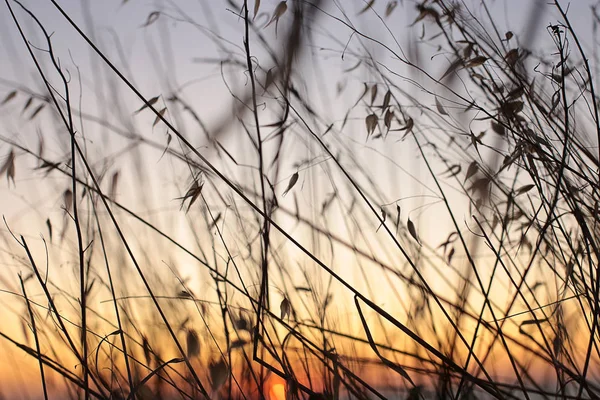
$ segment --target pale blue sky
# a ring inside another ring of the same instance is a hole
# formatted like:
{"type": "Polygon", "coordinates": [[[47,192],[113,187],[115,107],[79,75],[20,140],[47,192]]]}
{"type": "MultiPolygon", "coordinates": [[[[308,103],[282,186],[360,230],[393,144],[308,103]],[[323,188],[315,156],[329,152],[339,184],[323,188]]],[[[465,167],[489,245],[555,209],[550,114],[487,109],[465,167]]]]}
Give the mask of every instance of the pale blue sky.
{"type": "MultiPolygon", "coordinates": [[[[63,0],[59,2],[68,14],[89,33],[92,22],[97,43],[148,98],[186,84],[182,94],[195,108],[209,128],[231,114],[232,98],[224,83],[218,67],[197,62],[198,58],[218,59],[225,56],[218,43],[237,55],[242,54],[243,24],[224,0],[191,1],[128,0],[125,4],[120,1],[63,0]],[[148,27],[142,26],[156,9],[164,13],[148,27]],[[191,17],[200,28],[174,19],[191,17]],[[117,37],[121,47],[115,45],[117,37]]],[[[306,59],[301,69],[308,86],[304,88],[314,101],[336,120],[343,118],[343,113],[354,100],[349,97],[335,97],[335,86],[349,81],[359,91],[361,81],[368,82],[373,78],[358,70],[346,76],[341,72],[356,63],[352,56],[341,61],[340,52],[351,35],[349,30],[331,19],[323,17],[315,27],[315,42],[324,48],[312,47],[313,57],[306,59]],[[338,42],[327,38],[327,34],[337,38],[338,42]]],[[[114,89],[105,83],[108,76],[115,83],[114,77],[58,12],[49,1],[29,0],[24,2],[52,34],[56,52],[75,80],[77,72],[70,57],[81,68],[83,88],[82,106],[94,112],[98,96],[109,96],[114,89]]],[[[497,0],[486,2],[501,31],[512,30],[518,39],[530,27],[535,33],[536,41],[535,50],[547,55],[551,54],[546,26],[557,21],[557,12],[544,0],[497,0]],[[529,25],[531,10],[535,10],[538,20],[537,28],[529,25]]],[[[38,90],[42,89],[40,81],[8,12],[0,12],[0,77],[38,90]]],[[[325,8],[334,15],[341,16],[340,5],[357,28],[394,47],[393,41],[372,12],[357,15],[365,1],[325,1],[325,8]]],[[[414,34],[409,34],[409,27],[417,15],[414,1],[404,0],[386,22],[405,51],[414,34]]],[[[587,48],[592,48],[592,0],[570,2],[568,15],[587,48]]],[[[0,132],[35,149],[42,124],[4,117],[0,132]]],[[[148,115],[130,116],[142,102],[126,90],[121,90],[117,103],[109,102],[113,113],[121,113],[134,124],[143,123],[150,127],[154,118],[148,115]]],[[[22,201],[4,186],[0,207],[9,215],[22,208],[22,201]]],[[[64,155],[64,135],[55,137],[44,132],[48,154],[64,155]]],[[[32,43],[44,47],[43,42],[24,13],[12,2],[32,43]]],[[[12,105],[0,109],[0,116],[17,115],[25,99],[21,97],[12,105]]],[[[256,43],[253,48],[257,60],[265,70],[271,66],[270,60],[256,43]]],[[[260,31],[277,50],[281,46],[272,26],[260,31]]],[[[262,0],[261,6],[265,21],[279,3],[275,0],[262,0]]],[[[243,88],[245,84],[244,73],[228,76],[228,84],[243,88]]],[[[108,153],[119,151],[119,142],[104,143],[99,138],[94,145],[104,144],[108,153]]],[[[486,18],[479,1],[466,1],[472,5],[477,18],[486,18]]],[[[158,126],[149,137],[165,144],[164,132],[158,126]]],[[[440,57],[424,66],[439,65],[439,76],[448,63],[440,57]]],[[[0,80],[0,98],[12,89],[12,83],[0,80]]],[[[375,10],[383,14],[387,1],[375,1],[375,10]]],[[[347,50],[362,50],[356,39],[351,39],[347,50]]],[[[362,123],[355,136],[360,143],[364,140],[362,123]]],[[[173,186],[171,199],[177,197],[184,188],[173,186]]],[[[156,181],[157,190],[162,190],[163,182],[171,180],[171,176],[156,181]]],[[[290,19],[289,12],[281,19],[280,30],[290,19]]],[[[283,173],[282,184],[293,171],[291,167],[283,173]]],[[[95,112],[106,118],[106,108],[102,107],[95,112]]],[[[8,152],[8,146],[0,146],[0,157],[8,152]]],[[[368,45],[375,55],[382,51],[375,46],[368,45]]],[[[196,144],[202,145],[201,134],[195,134],[196,144]]],[[[155,168],[159,153],[151,162],[150,168],[155,168]]],[[[60,200],[57,196],[49,207],[55,207],[60,200]]],[[[391,151],[385,145],[378,150],[391,151]]],[[[399,157],[398,153],[391,153],[391,157],[399,157]]],[[[79,91],[74,81],[72,86],[79,91]]]]}

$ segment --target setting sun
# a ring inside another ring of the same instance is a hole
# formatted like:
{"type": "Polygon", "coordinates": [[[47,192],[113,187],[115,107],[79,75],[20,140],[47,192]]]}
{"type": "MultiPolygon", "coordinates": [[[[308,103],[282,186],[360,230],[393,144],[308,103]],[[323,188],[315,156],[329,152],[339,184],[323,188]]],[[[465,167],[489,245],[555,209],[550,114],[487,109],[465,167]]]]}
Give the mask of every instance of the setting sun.
{"type": "Polygon", "coordinates": [[[285,384],[281,383],[276,383],[271,386],[271,388],[269,392],[269,400],[285,400],[286,396],[285,384]]]}

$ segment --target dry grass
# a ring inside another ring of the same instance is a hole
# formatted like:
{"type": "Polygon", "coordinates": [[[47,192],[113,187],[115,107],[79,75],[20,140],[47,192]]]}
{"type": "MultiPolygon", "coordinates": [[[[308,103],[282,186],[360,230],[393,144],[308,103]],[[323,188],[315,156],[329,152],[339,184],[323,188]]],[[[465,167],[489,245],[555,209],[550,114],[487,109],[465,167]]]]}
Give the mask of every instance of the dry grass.
{"type": "MultiPolygon", "coordinates": [[[[552,399],[600,397],[598,336],[600,295],[599,254],[600,125],[598,115],[596,38],[582,34],[563,2],[542,5],[555,22],[545,27],[539,9],[524,17],[529,28],[512,32],[500,20],[501,2],[425,1],[233,1],[194,5],[165,0],[147,12],[125,0],[118,11],[136,10],[136,29],[145,38],[149,59],[142,59],[121,35],[99,28],[89,5],[82,1],[83,22],[57,0],[44,5],[6,0],[4,7],[15,41],[6,40],[23,58],[10,61],[36,73],[32,82],[0,77],[4,89],[1,174],[7,177],[0,291],[7,323],[0,326],[2,345],[11,368],[9,380],[23,387],[22,397],[129,399],[173,398],[276,399],[284,390],[287,399],[452,398],[552,399]],[[199,55],[191,60],[187,45],[200,42],[199,55]],[[202,72],[188,78],[190,62],[202,72]]],[[[595,6],[588,9],[594,36],[600,15],[595,6]]],[[[19,395],[10,384],[1,394],[8,398],[19,395]]],[[[510,15],[524,14],[509,1],[510,15]]]]}

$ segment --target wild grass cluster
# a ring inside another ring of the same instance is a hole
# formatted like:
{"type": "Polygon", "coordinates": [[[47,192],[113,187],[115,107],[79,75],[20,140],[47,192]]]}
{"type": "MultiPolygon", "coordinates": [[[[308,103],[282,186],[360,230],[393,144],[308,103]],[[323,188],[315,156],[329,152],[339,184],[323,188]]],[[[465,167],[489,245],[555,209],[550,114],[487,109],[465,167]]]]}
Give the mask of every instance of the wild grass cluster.
{"type": "Polygon", "coordinates": [[[598,31],[600,8],[590,1],[575,19],[567,1],[539,2],[444,0],[157,1],[150,5],[131,0],[107,2],[110,6],[89,2],[4,0],[0,85],[2,208],[0,308],[0,398],[147,399],[578,399],[600,397],[600,241],[600,151],[598,31]],[[136,35],[132,38],[100,18],[108,6],[116,24],[136,35]]]}

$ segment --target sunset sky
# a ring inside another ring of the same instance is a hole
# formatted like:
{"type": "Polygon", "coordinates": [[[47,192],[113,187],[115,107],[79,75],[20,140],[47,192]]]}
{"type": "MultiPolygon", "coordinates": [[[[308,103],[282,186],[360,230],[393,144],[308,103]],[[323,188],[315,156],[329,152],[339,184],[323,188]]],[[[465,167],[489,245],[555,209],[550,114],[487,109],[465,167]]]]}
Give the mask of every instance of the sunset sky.
{"type": "MultiPolygon", "coordinates": [[[[532,318],[514,286],[527,268],[526,283],[538,318],[563,318],[573,343],[571,364],[580,368],[590,336],[575,295],[563,278],[567,254],[553,273],[543,255],[529,263],[535,235],[529,244],[518,240],[502,251],[502,264],[471,216],[493,217],[470,203],[460,185],[480,175],[464,176],[472,160],[497,171],[508,148],[489,134],[475,154],[460,129],[473,135],[487,130],[490,121],[475,113],[466,117],[464,102],[440,83],[454,57],[433,25],[421,20],[416,1],[404,0],[384,19],[387,1],[375,1],[371,10],[363,10],[368,1],[324,1],[294,59],[293,88],[311,107],[292,99],[285,124],[277,124],[286,107],[283,91],[268,81],[288,50],[285,40],[293,23],[292,0],[278,22],[268,25],[280,1],[262,0],[251,36],[253,75],[247,73],[240,1],[118,0],[60,0],[56,1],[124,76],[191,145],[185,143],[106,65],[49,0],[22,0],[50,36],[54,52],[68,82],[75,135],[88,165],[77,155],[77,177],[93,188],[88,164],[109,202],[119,230],[98,195],[79,182],[76,193],[84,250],[80,249],[73,219],[70,136],[59,117],[6,4],[0,5],[0,101],[0,210],[4,219],[0,244],[0,354],[7,355],[0,365],[0,398],[43,398],[37,361],[6,338],[35,347],[30,318],[19,280],[22,275],[35,316],[43,352],[78,378],[82,367],[68,348],[42,286],[46,285],[77,344],[81,325],[80,250],[85,254],[90,360],[98,356],[100,375],[112,383],[127,381],[114,305],[122,312],[129,350],[139,379],[163,362],[183,356],[173,343],[176,336],[202,381],[214,385],[221,355],[232,354],[232,375],[211,393],[253,379],[245,362],[252,359],[254,313],[261,288],[264,225],[259,213],[276,203],[269,235],[268,313],[264,313],[265,337],[273,347],[258,354],[281,371],[293,370],[299,380],[316,391],[333,386],[339,366],[328,360],[326,369],[318,358],[334,354],[355,373],[390,397],[411,386],[380,361],[383,356],[405,366],[417,385],[432,385],[433,377],[422,366],[438,367],[439,359],[389,321],[395,318],[445,356],[479,377],[483,376],[447,318],[452,315],[467,342],[477,333],[476,355],[486,354],[496,328],[478,280],[482,281],[497,319],[509,317],[502,329],[507,343],[496,340],[484,365],[499,382],[518,385],[506,348],[544,389],[557,386],[550,358],[538,333],[544,328],[532,318]],[[399,129],[381,136],[387,89],[403,121],[415,121],[430,159],[423,160],[418,143],[399,129]],[[304,342],[289,332],[291,326],[322,347],[308,358],[304,342]],[[241,104],[256,80],[256,121],[249,104],[241,104]],[[35,275],[19,238],[26,240],[42,278],[35,275]],[[460,181],[451,181],[447,169],[453,161],[460,165],[460,181]],[[265,153],[259,158],[255,123],[258,119],[265,153]],[[190,355],[190,338],[198,332],[200,351],[190,355]],[[354,300],[358,301],[371,332],[366,332],[354,300]],[[372,134],[367,115],[381,115],[372,134]],[[371,333],[381,352],[379,358],[368,343],[371,333]],[[151,287],[162,312],[156,309],[145,285],[151,287]],[[559,299],[567,298],[560,308],[544,306],[559,299]],[[422,279],[436,296],[427,300],[422,279]],[[115,292],[113,299],[107,271],[111,269],[115,292]],[[454,222],[466,239],[460,246],[454,222]],[[390,315],[384,319],[366,300],[390,315]],[[409,68],[399,55],[422,68],[409,68]],[[477,264],[480,275],[473,275],[470,262],[477,264]],[[469,150],[474,157],[460,159],[469,150]]],[[[507,43],[545,60],[556,56],[548,26],[557,22],[560,15],[547,1],[486,0],[489,10],[469,0],[470,24],[487,39],[513,32],[507,43]],[[489,16],[497,25],[495,34],[489,27],[489,16]]],[[[58,98],[66,96],[60,77],[52,67],[40,29],[17,2],[8,2],[58,98]]],[[[591,59],[596,60],[598,47],[591,0],[562,3],[591,59]]],[[[46,366],[51,399],[77,392],[46,366]]],[[[270,373],[263,390],[269,399],[285,399],[286,381],[270,373]]],[[[183,361],[165,367],[165,377],[182,386],[190,373],[183,361]]],[[[548,66],[534,59],[523,64],[541,87],[548,66]]],[[[510,176],[521,200],[527,196],[528,175],[516,174],[510,176]]],[[[466,96],[479,96],[469,84],[457,79],[452,87],[466,96]]],[[[598,381],[597,359],[590,364],[586,379],[598,381]]],[[[534,210],[543,207],[534,195],[526,206],[534,210]]],[[[576,127],[586,132],[590,122],[582,119],[576,127]]]]}

